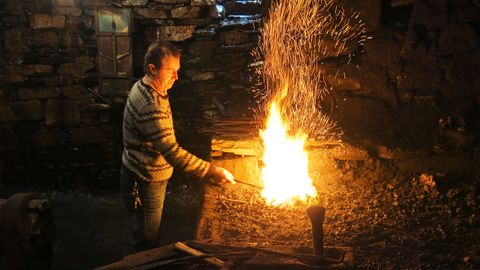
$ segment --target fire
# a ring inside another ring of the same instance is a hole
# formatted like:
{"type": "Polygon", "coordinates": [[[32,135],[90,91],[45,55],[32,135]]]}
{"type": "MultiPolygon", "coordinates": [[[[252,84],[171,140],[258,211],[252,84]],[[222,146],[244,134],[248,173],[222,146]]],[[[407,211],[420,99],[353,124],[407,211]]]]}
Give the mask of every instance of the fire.
{"type": "Polygon", "coordinates": [[[266,199],[267,203],[275,206],[292,204],[296,200],[306,200],[308,196],[315,197],[316,191],[308,174],[308,156],[304,148],[304,144],[307,136],[303,134],[298,134],[294,136],[287,135],[288,126],[282,121],[281,114],[276,103],[272,101],[265,130],[261,130],[260,134],[263,140],[264,147],[263,160],[265,166],[262,170],[262,177],[264,188],[262,194],[266,199]]]}

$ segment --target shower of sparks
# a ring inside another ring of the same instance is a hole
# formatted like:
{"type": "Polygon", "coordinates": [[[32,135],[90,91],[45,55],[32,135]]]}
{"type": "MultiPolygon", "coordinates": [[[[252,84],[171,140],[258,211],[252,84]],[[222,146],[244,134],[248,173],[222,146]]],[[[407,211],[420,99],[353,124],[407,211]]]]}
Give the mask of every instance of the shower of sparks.
{"type": "Polygon", "coordinates": [[[331,121],[321,110],[318,101],[327,96],[329,88],[323,80],[324,70],[322,63],[325,59],[351,54],[352,44],[361,43],[364,31],[361,23],[354,24],[358,16],[347,17],[342,9],[335,5],[332,0],[274,0],[263,28],[259,49],[254,54],[260,62],[263,57],[263,63],[257,71],[262,75],[265,89],[263,100],[264,109],[268,114],[265,128],[260,131],[264,146],[262,176],[264,188],[262,194],[268,203],[274,205],[291,205],[297,200],[306,200],[317,195],[308,171],[308,154],[304,149],[307,136],[319,139],[329,139],[338,137],[340,132],[336,129],[335,122],[331,121]]]}
{"type": "Polygon", "coordinates": [[[347,14],[342,7],[338,6],[334,0],[273,0],[262,29],[259,47],[253,54],[257,60],[264,62],[257,69],[258,74],[263,78],[264,89],[260,94],[262,111],[267,112],[271,102],[275,99],[278,104],[280,111],[288,123],[292,134],[301,131],[312,138],[323,139],[339,138],[340,132],[333,121],[321,111],[320,101],[326,97],[330,90],[324,79],[326,65],[322,64],[324,60],[345,55],[349,57],[352,51],[359,45],[363,44],[365,37],[365,26],[361,21],[357,13],[347,14]]]}

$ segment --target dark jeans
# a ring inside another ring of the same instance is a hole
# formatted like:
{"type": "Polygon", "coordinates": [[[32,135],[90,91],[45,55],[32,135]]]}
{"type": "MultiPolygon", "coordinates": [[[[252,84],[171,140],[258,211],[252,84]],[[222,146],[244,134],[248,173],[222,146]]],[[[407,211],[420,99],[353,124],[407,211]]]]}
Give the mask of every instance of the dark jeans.
{"type": "Polygon", "coordinates": [[[133,247],[137,251],[153,248],[158,246],[159,231],[167,185],[168,181],[152,182],[150,183],[138,178],[135,174],[128,170],[128,169],[122,165],[120,179],[121,193],[132,222],[133,247]],[[135,201],[138,196],[140,203],[135,206],[135,201]]]}

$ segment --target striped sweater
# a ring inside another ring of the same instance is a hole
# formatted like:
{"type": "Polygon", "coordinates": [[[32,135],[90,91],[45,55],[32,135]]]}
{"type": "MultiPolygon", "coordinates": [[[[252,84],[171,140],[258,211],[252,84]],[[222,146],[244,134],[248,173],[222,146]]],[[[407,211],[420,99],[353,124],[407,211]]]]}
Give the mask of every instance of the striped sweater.
{"type": "Polygon", "coordinates": [[[145,181],[152,182],[167,180],[171,177],[174,167],[198,177],[203,178],[209,174],[210,167],[210,163],[195,156],[179,146],[174,133],[172,115],[167,93],[163,95],[157,92],[147,85],[140,79],[132,87],[125,106],[123,124],[123,134],[124,148],[122,158],[122,162],[126,167],[145,181]]]}

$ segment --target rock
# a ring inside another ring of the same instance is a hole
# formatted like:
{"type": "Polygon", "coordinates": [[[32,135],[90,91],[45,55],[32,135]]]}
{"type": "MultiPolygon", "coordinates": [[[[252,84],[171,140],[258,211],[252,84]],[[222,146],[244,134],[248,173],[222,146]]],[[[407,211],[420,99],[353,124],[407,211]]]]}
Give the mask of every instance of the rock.
{"type": "Polygon", "coordinates": [[[329,150],[329,152],[335,159],[342,160],[366,160],[370,157],[367,151],[363,149],[356,147],[346,143],[342,143],[341,145],[333,147],[333,148],[329,150]]]}
{"type": "Polygon", "coordinates": [[[63,99],[50,99],[47,103],[45,115],[46,118],[44,123],[48,126],[78,126],[81,122],[80,113],[76,104],[73,100],[63,99]]]}
{"type": "Polygon", "coordinates": [[[248,34],[242,31],[234,30],[230,31],[223,31],[219,33],[219,38],[218,38],[221,44],[228,45],[233,45],[240,44],[249,43],[250,41],[248,34]]]}
{"type": "Polygon", "coordinates": [[[8,104],[4,104],[0,103],[0,122],[4,122],[13,121],[15,120],[15,115],[13,111],[8,104]]]}
{"type": "MultiPolygon", "coordinates": [[[[10,54],[15,54],[17,53],[22,54],[30,50],[29,49],[30,45],[28,45],[28,41],[30,41],[31,35],[31,31],[25,27],[14,27],[16,28],[4,29],[2,31],[3,35],[3,42],[6,51],[10,54]]],[[[9,55],[5,55],[2,57],[6,57],[9,55]]]]}
{"type": "Polygon", "coordinates": [[[44,29],[48,28],[63,29],[65,28],[65,16],[58,15],[40,14],[34,14],[36,15],[32,15],[31,22],[31,27],[34,29],[44,29]]]}
{"type": "Polygon", "coordinates": [[[179,19],[188,18],[195,18],[199,17],[200,13],[200,7],[185,6],[183,7],[174,8],[171,10],[171,14],[172,18],[181,18],[179,19]]]}
{"type": "Polygon", "coordinates": [[[49,147],[61,145],[65,144],[68,140],[68,134],[58,129],[42,129],[35,132],[31,135],[30,141],[33,146],[40,147],[49,147]]]}
{"type": "Polygon", "coordinates": [[[479,46],[479,38],[474,29],[468,24],[450,23],[441,31],[438,41],[438,45],[435,54],[440,55],[447,55],[460,53],[475,49],[479,46]]]}
{"type": "Polygon", "coordinates": [[[224,19],[226,15],[225,9],[224,6],[220,5],[213,5],[209,7],[209,17],[213,19],[224,19]]]}
{"type": "Polygon", "coordinates": [[[403,71],[395,77],[396,82],[398,90],[425,89],[433,89],[437,87],[440,83],[442,76],[442,70],[435,65],[424,67],[424,66],[412,63],[406,63],[403,71]]]}
{"type": "Polygon", "coordinates": [[[414,29],[420,27],[420,28],[429,30],[441,28],[447,23],[448,19],[448,11],[446,1],[442,0],[441,3],[437,4],[436,6],[430,5],[423,1],[416,1],[414,7],[410,21],[410,23],[413,29],[409,29],[415,31],[414,29]]]}
{"type": "Polygon", "coordinates": [[[59,97],[61,93],[60,89],[58,88],[23,88],[18,90],[18,95],[20,99],[43,99],[48,98],[59,97]]]}
{"type": "Polygon", "coordinates": [[[53,67],[50,65],[27,65],[29,66],[25,66],[22,73],[25,75],[29,75],[41,73],[49,73],[53,71],[53,67]]]}
{"type": "Polygon", "coordinates": [[[111,3],[111,1],[109,0],[82,0],[83,6],[105,6],[110,7],[111,3]]]}
{"type": "Polygon", "coordinates": [[[215,73],[213,72],[200,72],[192,75],[192,81],[202,81],[211,80],[215,78],[215,73]]]}
{"type": "Polygon", "coordinates": [[[43,31],[41,32],[34,32],[33,35],[33,44],[34,46],[43,47],[49,47],[56,48],[60,46],[61,40],[59,37],[59,33],[54,31],[43,31]]]}
{"type": "Polygon", "coordinates": [[[205,40],[199,40],[201,41],[196,41],[189,45],[189,51],[192,55],[201,56],[202,58],[209,59],[212,57],[216,47],[216,43],[215,41],[205,40]]]}
{"type": "Polygon", "coordinates": [[[137,14],[146,19],[165,19],[169,17],[168,11],[160,9],[142,8],[138,8],[134,10],[137,14]]]}
{"type": "Polygon", "coordinates": [[[19,136],[17,136],[12,128],[8,127],[0,127],[0,151],[11,150],[17,150],[20,145],[19,136]]]}
{"type": "Polygon", "coordinates": [[[44,118],[44,113],[41,104],[39,100],[30,100],[26,101],[20,101],[10,102],[9,104],[11,108],[15,115],[15,119],[20,121],[25,120],[25,121],[30,120],[39,120],[44,118]]]}
{"type": "MultiPolygon", "coordinates": [[[[178,26],[160,26],[160,39],[164,40],[173,41],[183,41],[188,39],[192,37],[196,25],[180,25],[178,26]]],[[[147,41],[151,42],[157,39],[157,33],[158,27],[152,27],[147,29],[147,41]]]]}
{"type": "Polygon", "coordinates": [[[325,79],[327,83],[335,89],[340,90],[348,90],[352,91],[359,90],[361,87],[360,83],[357,79],[349,77],[345,78],[343,78],[339,76],[325,76],[325,79]]]}
{"type": "Polygon", "coordinates": [[[120,3],[121,5],[126,6],[146,6],[148,4],[149,0],[122,0],[120,3]]]}
{"type": "Polygon", "coordinates": [[[63,96],[68,97],[74,99],[80,99],[89,98],[93,97],[93,94],[88,91],[85,86],[81,85],[67,85],[69,86],[62,87],[61,90],[63,96]]]}
{"type": "Polygon", "coordinates": [[[153,0],[151,1],[163,4],[183,4],[188,3],[191,1],[189,0],[153,0]]]}
{"type": "Polygon", "coordinates": [[[373,36],[372,40],[368,41],[365,45],[366,59],[373,63],[380,65],[387,66],[391,63],[400,63],[400,56],[399,58],[400,47],[397,40],[393,37],[385,33],[379,31],[373,36]]]}
{"type": "Polygon", "coordinates": [[[84,24],[83,18],[79,17],[67,17],[66,19],[66,23],[65,30],[68,32],[79,32],[81,31],[84,24]]]}
{"type": "Polygon", "coordinates": [[[81,0],[51,0],[52,5],[54,6],[71,7],[75,7],[80,5],[81,0]]]}
{"type": "Polygon", "coordinates": [[[191,0],[190,2],[191,6],[210,6],[215,5],[217,1],[215,0],[191,0]]]}
{"type": "Polygon", "coordinates": [[[56,15],[75,16],[81,16],[82,12],[82,11],[80,8],[76,7],[54,7],[52,11],[52,14],[56,15]]]}
{"type": "Polygon", "coordinates": [[[91,59],[87,57],[88,58],[78,58],[77,57],[76,62],[63,64],[58,68],[58,73],[62,74],[63,75],[67,74],[76,75],[82,75],[86,73],[86,71],[90,70],[94,68],[94,64],[93,59],[91,61],[91,59]]]}
{"type": "Polygon", "coordinates": [[[365,24],[366,30],[368,32],[373,32],[377,30],[380,24],[381,10],[382,9],[381,4],[382,0],[370,0],[366,1],[353,1],[354,10],[359,12],[360,16],[365,24]]]}
{"type": "Polygon", "coordinates": [[[78,128],[73,129],[70,133],[70,137],[71,143],[76,145],[90,143],[97,143],[110,142],[113,135],[113,130],[112,126],[108,125],[99,125],[97,126],[90,126],[78,128]]]}
{"type": "Polygon", "coordinates": [[[457,12],[459,22],[476,22],[476,23],[480,22],[480,7],[478,6],[469,6],[471,7],[462,8],[458,8],[456,12],[457,12]]]}

